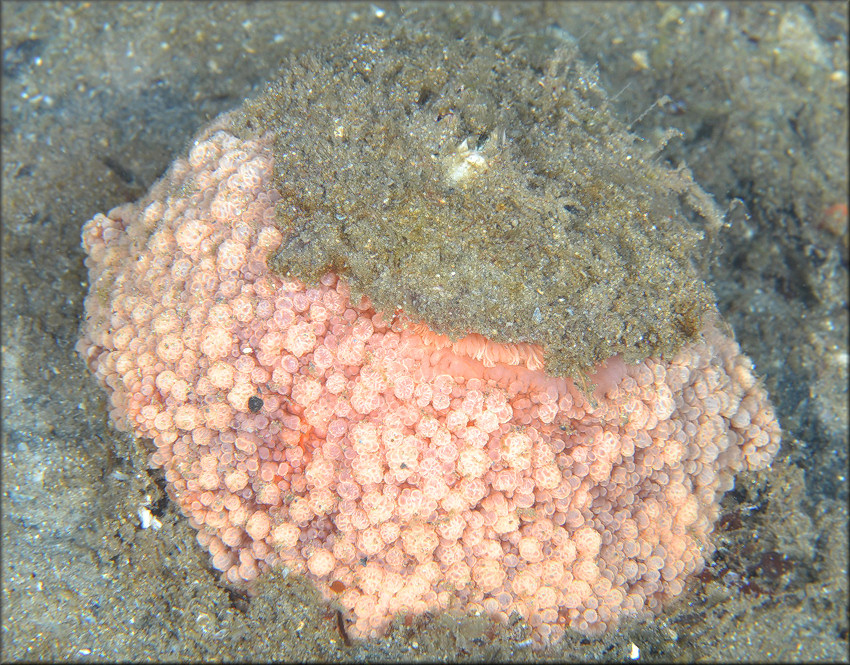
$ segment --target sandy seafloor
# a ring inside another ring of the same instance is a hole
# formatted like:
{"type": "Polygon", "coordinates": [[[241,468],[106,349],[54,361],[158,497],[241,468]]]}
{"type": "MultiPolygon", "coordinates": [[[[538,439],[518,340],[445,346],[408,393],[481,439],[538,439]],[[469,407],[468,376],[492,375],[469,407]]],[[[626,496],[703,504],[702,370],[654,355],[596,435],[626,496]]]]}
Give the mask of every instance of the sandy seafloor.
{"type": "Polygon", "coordinates": [[[635,644],[642,660],[848,660],[847,585],[847,4],[841,3],[781,4],[583,4],[459,5],[216,3],[2,3],[3,55],[2,308],[2,660],[14,660],[531,660],[536,658],[628,660],[635,644]],[[784,430],[782,451],[768,471],[739,477],[716,529],[717,552],[706,569],[661,617],[629,621],[599,640],[572,634],[544,653],[531,652],[523,622],[502,628],[482,617],[425,616],[396,622],[384,640],[350,644],[340,631],[336,613],[299,580],[272,578],[252,599],[222,586],[190,529],[147,468],[144,447],[108,424],[105,396],[74,352],[87,284],[79,228],[92,215],[141,196],[207,120],[237,105],[274,74],[284,56],[379,22],[432,20],[437,39],[441,25],[469,26],[526,39],[545,31],[577,37],[583,58],[594,64],[625,118],[636,118],[664,93],[672,99],[634,124],[639,135],[672,125],[685,133],[668,151],[670,160],[684,159],[724,209],[734,199],[707,275],[722,309],[771,394],[784,430]],[[162,524],[161,529],[141,529],[139,511],[145,505],[162,524]]]}

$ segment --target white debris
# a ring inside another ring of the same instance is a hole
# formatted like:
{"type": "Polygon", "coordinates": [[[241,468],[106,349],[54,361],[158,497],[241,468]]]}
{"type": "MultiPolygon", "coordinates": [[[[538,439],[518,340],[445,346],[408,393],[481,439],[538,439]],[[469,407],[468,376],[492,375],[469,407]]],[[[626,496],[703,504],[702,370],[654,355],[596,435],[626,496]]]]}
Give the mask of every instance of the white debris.
{"type": "Polygon", "coordinates": [[[141,506],[138,510],[138,514],[140,521],[141,529],[147,529],[152,527],[155,530],[159,530],[162,525],[161,521],[153,515],[147,507],[141,506]]]}

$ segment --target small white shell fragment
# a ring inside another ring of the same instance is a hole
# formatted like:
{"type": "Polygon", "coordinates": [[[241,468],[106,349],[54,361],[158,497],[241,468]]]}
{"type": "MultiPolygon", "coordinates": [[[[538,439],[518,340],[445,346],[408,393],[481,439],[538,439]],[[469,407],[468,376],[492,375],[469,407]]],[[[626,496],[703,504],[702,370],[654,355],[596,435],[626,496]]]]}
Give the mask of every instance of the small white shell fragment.
{"type": "Polygon", "coordinates": [[[162,525],[161,521],[153,515],[147,507],[143,506],[138,509],[138,514],[140,521],[141,529],[147,529],[152,527],[155,530],[159,530],[162,525]]]}

